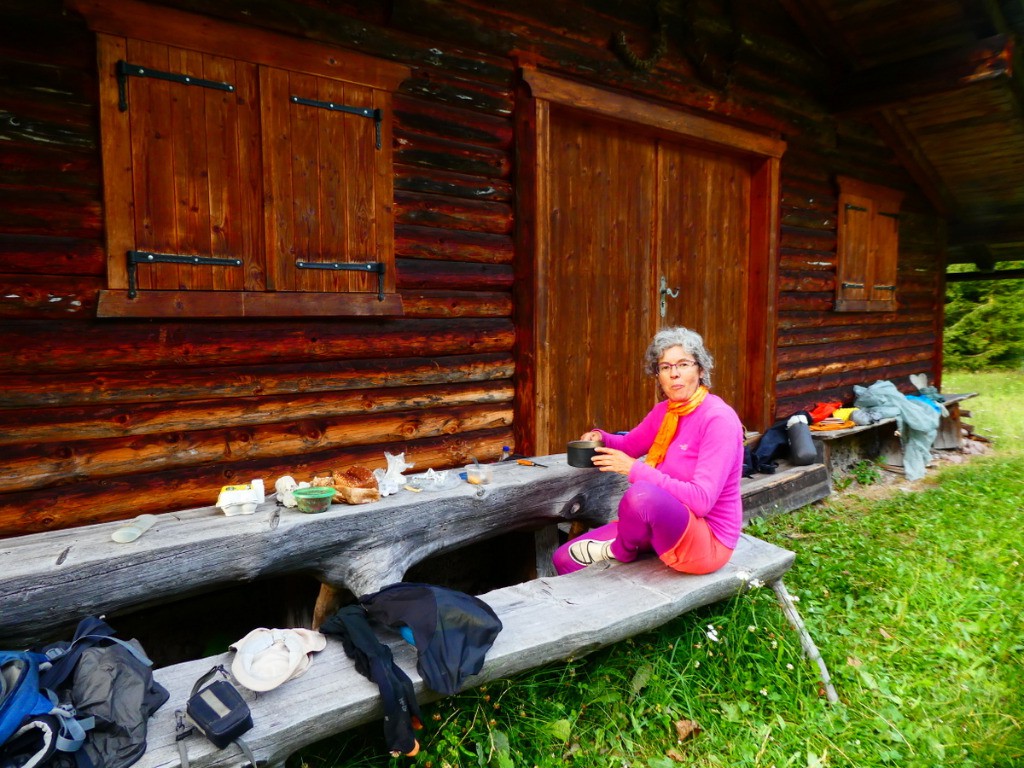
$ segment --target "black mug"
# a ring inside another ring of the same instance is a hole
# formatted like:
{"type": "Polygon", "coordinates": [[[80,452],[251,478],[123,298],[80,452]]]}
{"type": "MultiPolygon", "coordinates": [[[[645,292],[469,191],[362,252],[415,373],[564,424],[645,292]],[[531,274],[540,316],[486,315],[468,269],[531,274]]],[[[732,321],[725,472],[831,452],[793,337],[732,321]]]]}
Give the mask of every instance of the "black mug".
{"type": "Polygon", "coordinates": [[[593,441],[581,440],[577,440],[568,442],[567,449],[567,461],[570,466],[581,468],[595,468],[591,460],[597,455],[596,448],[603,447],[604,443],[600,440],[593,441]]]}

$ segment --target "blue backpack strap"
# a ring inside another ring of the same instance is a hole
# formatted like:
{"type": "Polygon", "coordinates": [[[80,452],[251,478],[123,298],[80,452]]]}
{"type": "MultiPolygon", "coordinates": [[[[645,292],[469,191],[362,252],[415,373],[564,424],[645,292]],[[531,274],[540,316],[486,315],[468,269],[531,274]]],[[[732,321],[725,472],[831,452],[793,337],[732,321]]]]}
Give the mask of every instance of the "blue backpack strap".
{"type": "Polygon", "coordinates": [[[60,724],[55,743],[57,750],[65,752],[77,752],[85,742],[86,732],[95,728],[95,718],[91,716],[80,718],[76,717],[76,710],[69,704],[60,703],[56,694],[48,689],[42,689],[42,693],[48,698],[52,706],[48,714],[55,716],[60,724]]]}

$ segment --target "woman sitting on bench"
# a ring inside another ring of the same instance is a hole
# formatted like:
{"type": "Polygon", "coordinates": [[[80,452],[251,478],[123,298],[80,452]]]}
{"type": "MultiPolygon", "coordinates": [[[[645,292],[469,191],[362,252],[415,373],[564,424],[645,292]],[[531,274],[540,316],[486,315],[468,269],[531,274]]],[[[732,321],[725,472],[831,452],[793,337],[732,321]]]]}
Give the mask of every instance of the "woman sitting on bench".
{"type": "Polygon", "coordinates": [[[657,332],[645,355],[646,368],[656,377],[667,400],[658,403],[640,423],[624,436],[593,429],[579,439],[604,441],[592,463],[602,471],[624,474],[631,484],[618,505],[618,519],[566,543],[556,551],[552,560],[559,575],[579,570],[595,562],[614,560],[628,562],[653,551],[668,566],[683,573],[700,574],[716,571],[728,561],[739,539],[743,515],[740,485],[743,457],[743,429],[735,412],[722,399],[708,392],[713,362],[699,334],[686,328],[674,327],[657,332]]]}

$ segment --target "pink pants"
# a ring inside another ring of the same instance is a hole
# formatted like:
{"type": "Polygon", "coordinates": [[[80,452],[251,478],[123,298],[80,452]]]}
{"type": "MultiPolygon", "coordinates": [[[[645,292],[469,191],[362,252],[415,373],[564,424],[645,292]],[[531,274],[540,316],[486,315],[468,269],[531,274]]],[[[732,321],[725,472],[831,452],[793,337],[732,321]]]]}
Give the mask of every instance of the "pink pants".
{"type": "Polygon", "coordinates": [[[618,507],[619,516],[617,520],[594,529],[564,544],[554,553],[553,561],[557,574],[562,575],[584,568],[569,557],[568,550],[573,541],[581,539],[612,540],[611,553],[618,561],[631,562],[644,553],[654,553],[671,563],[673,567],[684,572],[705,573],[716,570],[726,562],[731,551],[719,543],[710,532],[704,519],[696,518],[687,506],[658,485],[639,481],[627,490],[618,507]],[[681,550],[686,552],[686,560],[681,562],[676,555],[681,550]]]}

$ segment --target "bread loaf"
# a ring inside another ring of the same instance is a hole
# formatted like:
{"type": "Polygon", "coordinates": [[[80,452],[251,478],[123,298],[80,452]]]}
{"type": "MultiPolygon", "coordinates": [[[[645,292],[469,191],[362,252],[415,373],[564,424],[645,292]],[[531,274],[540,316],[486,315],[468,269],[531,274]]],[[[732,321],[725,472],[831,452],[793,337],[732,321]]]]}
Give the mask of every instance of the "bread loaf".
{"type": "Polygon", "coordinates": [[[348,504],[360,504],[380,500],[380,494],[377,482],[371,471],[364,466],[355,466],[341,472],[334,472],[334,485],[338,496],[348,504]]]}

